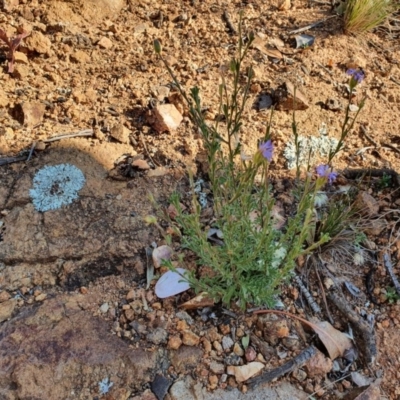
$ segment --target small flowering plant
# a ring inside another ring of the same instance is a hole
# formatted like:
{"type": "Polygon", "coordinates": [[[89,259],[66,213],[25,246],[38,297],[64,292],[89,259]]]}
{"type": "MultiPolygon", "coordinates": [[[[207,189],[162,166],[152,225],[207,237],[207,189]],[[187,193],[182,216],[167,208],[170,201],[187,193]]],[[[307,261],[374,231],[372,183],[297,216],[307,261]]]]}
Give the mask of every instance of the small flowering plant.
{"type": "MultiPolygon", "coordinates": [[[[160,43],[155,41],[154,48],[189,107],[192,120],[202,137],[208,163],[208,176],[212,195],[205,206],[213,210],[213,218],[204,223],[202,208],[196,196],[193,177],[189,175],[193,192],[191,209],[183,207],[181,197],[175,193],[171,199],[174,210],[174,219],[164,213],[163,217],[169,221],[175,232],[180,232],[181,249],[189,250],[196,255],[198,264],[212,272],[200,275],[192,269],[185,277],[196,293],[202,291],[229,306],[233,300],[243,309],[249,304],[273,306],[281,284],[291,277],[297,257],[310,254],[330,240],[329,231],[320,231],[316,240],[309,228],[315,226],[315,206],[324,202],[323,187],[335,181],[337,174],[331,167],[332,158],[342,148],[343,142],[353,125],[347,112],[341,139],[336,148],[331,151],[328,162],[317,167],[314,174],[309,171],[303,183],[298,185],[301,191],[293,204],[295,208],[285,224],[277,223],[275,204],[268,170],[272,164],[275,150],[269,122],[264,135],[252,155],[246,153],[241,144],[242,118],[249,95],[253,71],[251,67],[247,69],[247,80],[243,87],[240,83],[243,79],[242,62],[254,39],[250,33],[245,41],[239,26],[238,56],[230,62],[231,84],[227,83],[223,74],[219,88],[220,112],[224,118],[218,118],[215,124],[211,125],[205,121],[198,88],[192,88],[188,96],[163,57],[160,43]],[[209,239],[208,232],[211,228],[219,232],[218,244],[209,239]]],[[[360,75],[351,74],[351,91],[362,80],[360,75]]],[[[179,267],[183,267],[185,257],[180,252],[179,267]]],[[[170,261],[165,264],[173,271],[177,267],[170,261]]],[[[293,120],[293,132],[297,135],[296,124],[293,120]]],[[[169,244],[172,239],[167,237],[169,244]]]]}

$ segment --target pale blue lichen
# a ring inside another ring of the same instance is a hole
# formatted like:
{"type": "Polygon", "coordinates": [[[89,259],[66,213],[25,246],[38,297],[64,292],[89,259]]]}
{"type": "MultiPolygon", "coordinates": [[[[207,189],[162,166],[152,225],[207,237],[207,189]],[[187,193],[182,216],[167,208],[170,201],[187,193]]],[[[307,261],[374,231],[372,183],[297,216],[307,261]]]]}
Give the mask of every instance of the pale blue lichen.
{"type": "Polygon", "coordinates": [[[101,381],[100,380],[99,385],[100,395],[102,395],[107,394],[113,385],[113,382],[109,381],[109,380],[108,376],[101,381]]]}
{"type": "Polygon", "coordinates": [[[53,166],[45,166],[37,172],[33,180],[33,187],[30,191],[30,196],[34,206],[37,211],[43,212],[57,209],[65,205],[71,204],[74,200],[78,198],[78,192],[81,190],[85,183],[85,178],[81,170],[73,165],[69,164],[61,164],[53,166]]]}

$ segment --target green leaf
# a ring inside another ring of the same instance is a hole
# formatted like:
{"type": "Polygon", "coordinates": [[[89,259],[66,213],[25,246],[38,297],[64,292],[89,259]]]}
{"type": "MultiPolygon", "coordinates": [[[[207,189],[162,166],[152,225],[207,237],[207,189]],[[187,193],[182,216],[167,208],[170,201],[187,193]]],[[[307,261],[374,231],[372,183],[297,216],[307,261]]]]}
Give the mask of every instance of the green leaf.
{"type": "Polygon", "coordinates": [[[243,336],[241,341],[242,343],[243,348],[246,350],[249,345],[250,339],[250,335],[245,335],[247,336],[243,336]]]}

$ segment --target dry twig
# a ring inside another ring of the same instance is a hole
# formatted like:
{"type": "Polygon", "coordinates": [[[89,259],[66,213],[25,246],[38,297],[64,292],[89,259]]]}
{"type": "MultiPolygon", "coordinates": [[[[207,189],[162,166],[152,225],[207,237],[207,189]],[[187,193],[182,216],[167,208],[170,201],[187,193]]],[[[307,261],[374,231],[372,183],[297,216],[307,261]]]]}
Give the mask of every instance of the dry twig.
{"type": "Polygon", "coordinates": [[[337,308],[348,321],[353,325],[354,329],[360,336],[362,340],[363,344],[363,353],[368,364],[369,363],[374,362],[377,352],[376,340],[373,326],[369,325],[365,320],[354,311],[350,307],[347,301],[342,297],[332,292],[327,295],[329,299],[337,308]]]}
{"type": "Polygon", "coordinates": [[[89,129],[88,129],[77,132],[69,134],[65,134],[57,136],[47,139],[42,142],[47,143],[48,143],[64,139],[72,138],[77,137],[93,136],[93,130],[89,129]]]}
{"type": "Polygon", "coordinates": [[[248,383],[249,387],[252,389],[263,383],[267,383],[272,381],[273,379],[278,378],[286,374],[292,372],[296,368],[301,366],[312,357],[316,354],[317,350],[314,346],[310,346],[305,349],[298,355],[288,362],[272,370],[266,372],[255,378],[249,380],[248,383]]]}
{"type": "Polygon", "coordinates": [[[393,270],[393,266],[391,261],[390,256],[386,251],[383,256],[384,264],[393,283],[396,291],[399,296],[400,294],[400,284],[393,270]]]}
{"type": "Polygon", "coordinates": [[[314,313],[319,314],[321,313],[321,310],[318,304],[316,303],[311,294],[302,281],[297,275],[294,275],[294,279],[298,286],[299,286],[300,290],[306,299],[311,308],[314,313]]]}

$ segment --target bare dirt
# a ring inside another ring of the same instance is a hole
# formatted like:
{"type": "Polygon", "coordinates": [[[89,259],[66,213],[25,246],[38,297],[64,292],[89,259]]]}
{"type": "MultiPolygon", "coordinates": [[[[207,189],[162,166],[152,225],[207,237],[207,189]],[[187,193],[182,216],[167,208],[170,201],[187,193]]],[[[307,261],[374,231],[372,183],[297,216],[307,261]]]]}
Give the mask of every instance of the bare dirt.
{"type": "MultiPolygon", "coordinates": [[[[189,189],[185,172],[189,169],[202,173],[205,169],[201,140],[181,102],[171,86],[171,78],[153,50],[153,39],[161,40],[164,55],[184,88],[199,86],[208,121],[218,119],[218,83],[237,47],[239,10],[243,11],[243,32],[254,31],[259,45],[251,49],[245,63],[254,67],[255,76],[241,134],[246,153],[251,153],[264,133],[272,111],[260,108],[259,97],[270,94],[288,79],[301,90],[310,107],[295,112],[300,135],[317,135],[324,123],[330,136],[339,138],[346,102],[347,68],[363,68],[366,76],[352,101],[356,105],[365,95],[366,103],[343,150],[333,164],[338,170],[372,168],[400,173],[400,52],[398,20],[357,38],[343,34],[343,20],[324,2],[293,1],[287,9],[278,2],[247,1],[243,2],[201,1],[166,2],[137,1],[55,1],[3,0],[0,26],[11,38],[23,31],[32,33],[19,44],[13,73],[8,73],[6,43],[0,43],[0,287],[2,373],[0,377],[0,394],[7,399],[49,398],[93,399],[100,395],[98,383],[108,376],[114,384],[105,399],[155,398],[149,390],[157,375],[168,377],[169,386],[189,373],[194,380],[188,386],[203,385],[207,390],[239,388],[243,392],[252,389],[227,373],[227,366],[248,364],[240,348],[242,338],[251,332],[265,339],[263,328],[255,316],[224,310],[218,306],[201,314],[197,310],[179,314],[178,305],[190,298],[189,294],[162,301],[154,295],[154,284],[146,291],[147,248],[163,243],[157,228],[147,226],[142,218],[155,212],[149,194],[161,205],[167,207],[170,194],[176,189],[186,196],[189,189]],[[43,213],[36,211],[29,195],[35,173],[43,166],[70,163],[82,169],[87,182],[72,205],[43,213]],[[172,102],[184,116],[177,130],[162,133],[154,129],[154,107],[172,102]],[[296,50],[292,31],[318,21],[324,22],[304,33],[315,36],[314,45],[296,50]],[[124,176],[115,164],[128,155],[147,162],[145,168],[135,168],[124,176]],[[45,352],[46,343],[23,344],[24,335],[35,338],[24,325],[28,324],[41,338],[48,332],[51,351],[45,352]],[[146,366],[146,373],[126,374],[125,365],[135,366],[135,357],[146,366]],[[91,129],[90,136],[47,140],[91,129]],[[75,329],[86,326],[88,335],[68,332],[67,318],[75,329]],[[111,354],[109,359],[88,356],[104,347],[111,354]],[[118,364],[118,359],[131,350],[137,351],[118,364]],[[46,388],[45,375],[58,390],[46,388]],[[76,344],[69,348],[60,345],[69,339],[76,344]],[[87,346],[78,347],[75,342],[88,340],[87,346]],[[23,355],[26,350],[33,353],[30,361],[23,355]]],[[[345,295],[356,311],[375,315],[374,330],[378,345],[377,357],[372,363],[356,362],[349,371],[356,370],[373,381],[381,379],[377,398],[399,399],[399,304],[390,302],[385,290],[392,285],[383,264],[382,251],[390,251],[396,274],[400,247],[398,239],[398,184],[382,190],[380,176],[363,183],[362,189],[373,195],[379,211],[374,220],[384,221],[381,231],[370,234],[374,262],[361,268],[355,281],[362,290],[364,302],[345,295]],[[373,269],[372,287],[366,288],[365,279],[373,269]]],[[[329,363],[324,355],[322,365],[314,376],[308,366],[280,379],[295,386],[301,399],[305,392],[326,399],[341,398],[357,385],[347,374],[325,370],[329,363]]],[[[255,360],[272,369],[290,360],[307,346],[298,330],[289,323],[292,341],[280,339],[257,344],[254,338],[255,360]]],[[[279,179],[293,175],[286,167],[283,151],[291,136],[292,112],[275,111],[272,123],[272,135],[276,150],[271,172],[279,179]]],[[[296,302],[299,293],[294,285],[285,288],[283,300],[288,311],[304,314],[296,302]]],[[[347,325],[339,317],[335,326],[345,332],[347,325]]],[[[170,391],[166,398],[188,398],[170,391]]],[[[317,282],[312,289],[317,296],[320,290],[317,282]]]]}

